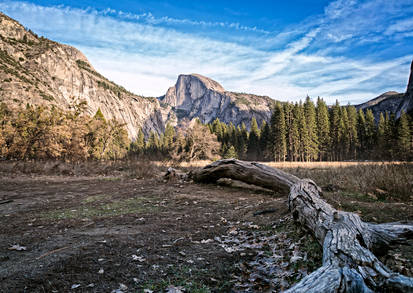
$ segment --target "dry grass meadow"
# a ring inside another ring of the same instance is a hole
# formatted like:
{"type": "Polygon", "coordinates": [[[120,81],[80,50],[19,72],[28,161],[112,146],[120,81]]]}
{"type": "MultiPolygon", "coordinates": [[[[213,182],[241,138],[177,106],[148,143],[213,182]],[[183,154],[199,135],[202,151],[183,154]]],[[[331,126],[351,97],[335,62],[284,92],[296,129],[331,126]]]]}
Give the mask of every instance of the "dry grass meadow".
{"type": "MultiPolygon", "coordinates": [[[[188,292],[245,292],[282,291],[321,265],[321,246],[308,233],[295,225],[288,211],[285,194],[275,194],[271,191],[235,182],[223,185],[210,185],[179,181],[166,181],[163,175],[171,163],[142,161],[86,162],[75,164],[60,162],[25,162],[9,161],[0,163],[0,254],[0,292],[111,292],[118,289],[123,292],[159,292],[179,288],[188,292]],[[302,261],[290,262],[291,258],[298,250],[302,261]],[[26,248],[22,251],[9,250],[17,244],[26,248]],[[266,214],[258,213],[269,208],[273,212],[266,214]]],[[[311,178],[323,189],[323,198],[337,209],[358,213],[366,222],[392,222],[413,219],[413,163],[351,162],[315,162],[310,163],[265,163],[303,178],[311,178]]],[[[407,275],[413,276],[413,245],[396,247],[382,260],[392,269],[407,275]]],[[[173,167],[186,171],[204,166],[210,162],[202,161],[173,167]]]]}

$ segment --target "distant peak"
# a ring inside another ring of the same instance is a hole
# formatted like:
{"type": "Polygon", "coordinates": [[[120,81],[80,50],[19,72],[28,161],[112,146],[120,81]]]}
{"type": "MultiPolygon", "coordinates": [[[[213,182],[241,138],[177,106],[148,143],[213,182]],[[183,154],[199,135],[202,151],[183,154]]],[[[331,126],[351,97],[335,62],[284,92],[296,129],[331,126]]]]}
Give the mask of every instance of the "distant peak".
{"type": "Polygon", "coordinates": [[[183,74],[179,75],[178,80],[181,78],[183,78],[190,77],[198,79],[201,83],[203,83],[205,87],[211,90],[217,91],[220,92],[225,92],[225,89],[217,82],[209,78],[199,74],[193,73],[189,74],[183,74]]]}

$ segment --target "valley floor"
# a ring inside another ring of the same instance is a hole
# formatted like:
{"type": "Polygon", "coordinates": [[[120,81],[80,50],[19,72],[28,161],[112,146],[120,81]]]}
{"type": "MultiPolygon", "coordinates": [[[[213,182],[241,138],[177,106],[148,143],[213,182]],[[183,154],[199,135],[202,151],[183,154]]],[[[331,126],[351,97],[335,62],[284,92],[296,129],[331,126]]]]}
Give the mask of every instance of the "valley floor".
{"type": "MultiPolygon", "coordinates": [[[[150,178],[137,179],[120,171],[102,175],[50,175],[11,171],[3,163],[0,173],[0,292],[112,292],[157,292],[168,289],[185,290],[189,292],[210,292],[282,290],[289,287],[321,264],[321,247],[305,232],[296,227],[288,213],[285,195],[278,195],[266,190],[231,182],[221,185],[202,185],[189,182],[166,182],[162,176],[162,168],[158,168],[150,178]],[[18,245],[26,250],[18,250],[18,245]]],[[[366,195],[357,191],[351,193],[340,178],[335,185],[321,185],[325,191],[323,196],[334,206],[360,213],[363,219],[376,222],[406,220],[413,220],[413,207],[411,200],[403,201],[366,195]]],[[[388,266],[412,277],[413,259],[413,250],[411,246],[394,248],[386,262],[388,266]]],[[[326,171],[290,169],[298,176],[313,174],[318,178],[326,177],[326,171]]]]}

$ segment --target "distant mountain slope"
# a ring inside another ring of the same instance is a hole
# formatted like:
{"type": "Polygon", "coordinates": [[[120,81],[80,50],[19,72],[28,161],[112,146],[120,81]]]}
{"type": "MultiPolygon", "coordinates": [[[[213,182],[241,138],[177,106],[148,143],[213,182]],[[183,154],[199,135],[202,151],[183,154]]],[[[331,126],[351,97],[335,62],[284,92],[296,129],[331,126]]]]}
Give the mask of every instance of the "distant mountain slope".
{"type": "Polygon", "coordinates": [[[252,117],[255,117],[259,123],[270,120],[271,110],[275,101],[268,97],[255,95],[251,94],[237,93],[226,91],[220,84],[213,80],[198,74],[191,74],[189,75],[180,75],[177,80],[175,86],[171,87],[164,96],[160,97],[160,101],[165,104],[173,107],[179,120],[185,118],[190,120],[194,118],[198,118],[204,123],[211,123],[216,117],[222,121],[227,123],[231,122],[236,125],[244,123],[249,127],[252,117]]]}
{"type": "Polygon", "coordinates": [[[392,91],[387,92],[377,97],[362,104],[356,106],[357,109],[364,109],[362,110],[371,109],[377,121],[381,112],[383,113],[387,112],[396,114],[396,118],[400,117],[402,111],[408,113],[413,111],[413,62],[412,60],[409,82],[405,93],[399,93],[392,91]]]}
{"type": "Polygon", "coordinates": [[[43,104],[54,105],[66,110],[83,101],[87,102],[86,114],[94,115],[99,108],[106,118],[119,120],[125,124],[130,138],[135,139],[141,126],[147,136],[151,131],[164,132],[166,122],[170,122],[174,125],[184,118],[191,119],[198,117],[204,122],[210,122],[217,117],[223,121],[238,124],[245,122],[248,127],[253,115],[259,122],[269,119],[273,102],[270,98],[252,95],[227,92],[215,81],[197,74],[179,76],[177,84],[168,90],[167,94],[160,99],[143,97],[132,94],[120,86],[110,81],[96,71],[83,54],[75,48],[40,37],[24,28],[21,24],[0,12],[0,102],[5,102],[12,107],[29,103],[38,105],[43,104]]]}
{"type": "Polygon", "coordinates": [[[5,102],[9,105],[42,104],[52,104],[64,109],[68,109],[72,106],[83,101],[87,102],[87,114],[94,115],[99,107],[106,118],[114,118],[125,123],[129,136],[135,138],[140,127],[143,127],[145,134],[152,130],[163,131],[166,120],[175,120],[173,112],[167,107],[161,107],[157,98],[146,98],[132,94],[123,88],[108,80],[96,71],[83,54],[73,47],[57,43],[36,35],[26,29],[16,21],[1,13],[0,15],[0,102],[5,102]]]}

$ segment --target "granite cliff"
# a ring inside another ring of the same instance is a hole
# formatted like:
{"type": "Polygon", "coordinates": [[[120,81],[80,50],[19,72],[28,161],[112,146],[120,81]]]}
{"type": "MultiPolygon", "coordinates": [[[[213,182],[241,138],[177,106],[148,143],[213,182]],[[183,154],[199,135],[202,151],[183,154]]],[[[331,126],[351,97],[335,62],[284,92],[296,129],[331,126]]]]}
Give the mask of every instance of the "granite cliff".
{"type": "Polygon", "coordinates": [[[402,101],[398,109],[397,110],[397,114],[399,117],[402,111],[403,111],[407,113],[413,113],[413,62],[412,60],[410,71],[410,73],[408,85],[402,101]]]}
{"type": "Polygon", "coordinates": [[[194,118],[198,118],[204,123],[209,123],[218,118],[222,121],[228,123],[232,122],[235,126],[244,123],[249,127],[252,117],[255,117],[259,125],[263,120],[268,121],[271,115],[271,110],[275,101],[268,97],[242,93],[236,93],[227,91],[217,82],[198,74],[191,74],[189,75],[180,75],[174,87],[169,88],[166,94],[159,98],[161,102],[173,108],[179,120],[185,118],[190,120],[194,118]]]}
{"type": "MultiPolygon", "coordinates": [[[[269,97],[226,91],[218,82],[198,74],[180,75],[175,85],[167,90],[165,95],[158,98],[151,98],[135,95],[98,73],[83,54],[76,48],[49,40],[38,36],[17,22],[0,12],[0,102],[6,102],[11,108],[28,104],[51,105],[67,110],[82,102],[88,103],[84,113],[94,115],[99,108],[106,118],[124,122],[130,138],[135,139],[141,126],[146,136],[152,131],[163,132],[167,123],[176,125],[183,121],[198,118],[204,123],[209,123],[218,118],[224,122],[238,125],[244,122],[248,128],[253,116],[260,125],[263,120],[269,121],[275,101],[269,97]]],[[[400,116],[401,111],[413,112],[413,64],[406,93],[389,92],[356,107],[364,109],[371,108],[377,118],[380,112],[390,111],[400,116]]]]}
{"type": "Polygon", "coordinates": [[[94,115],[99,108],[107,119],[115,119],[124,123],[130,138],[135,139],[141,126],[146,136],[152,131],[163,132],[168,122],[174,125],[185,119],[191,120],[198,117],[204,122],[208,123],[217,118],[228,123],[240,124],[244,122],[248,127],[253,116],[260,122],[269,119],[273,102],[270,98],[247,94],[242,94],[225,91],[221,85],[210,79],[196,74],[179,76],[176,84],[162,98],[149,98],[136,95],[109,80],[96,71],[84,55],[74,47],[58,43],[37,35],[29,30],[25,29],[21,24],[0,12],[0,102],[6,102],[11,108],[28,104],[42,105],[54,105],[65,110],[71,109],[77,104],[84,102],[88,103],[84,113],[94,115]]]}
{"type": "Polygon", "coordinates": [[[1,13],[0,14],[0,102],[4,102],[11,107],[29,103],[38,105],[42,104],[55,105],[66,110],[83,101],[87,102],[86,113],[93,116],[99,108],[107,119],[116,119],[124,123],[129,135],[132,139],[136,137],[140,126],[147,135],[151,131],[163,131],[167,120],[176,123],[176,118],[170,107],[166,106],[161,107],[159,101],[155,98],[147,98],[130,93],[122,87],[110,81],[96,71],[83,54],[78,50],[70,46],[58,43],[38,36],[25,28],[16,21],[1,13]]]}

